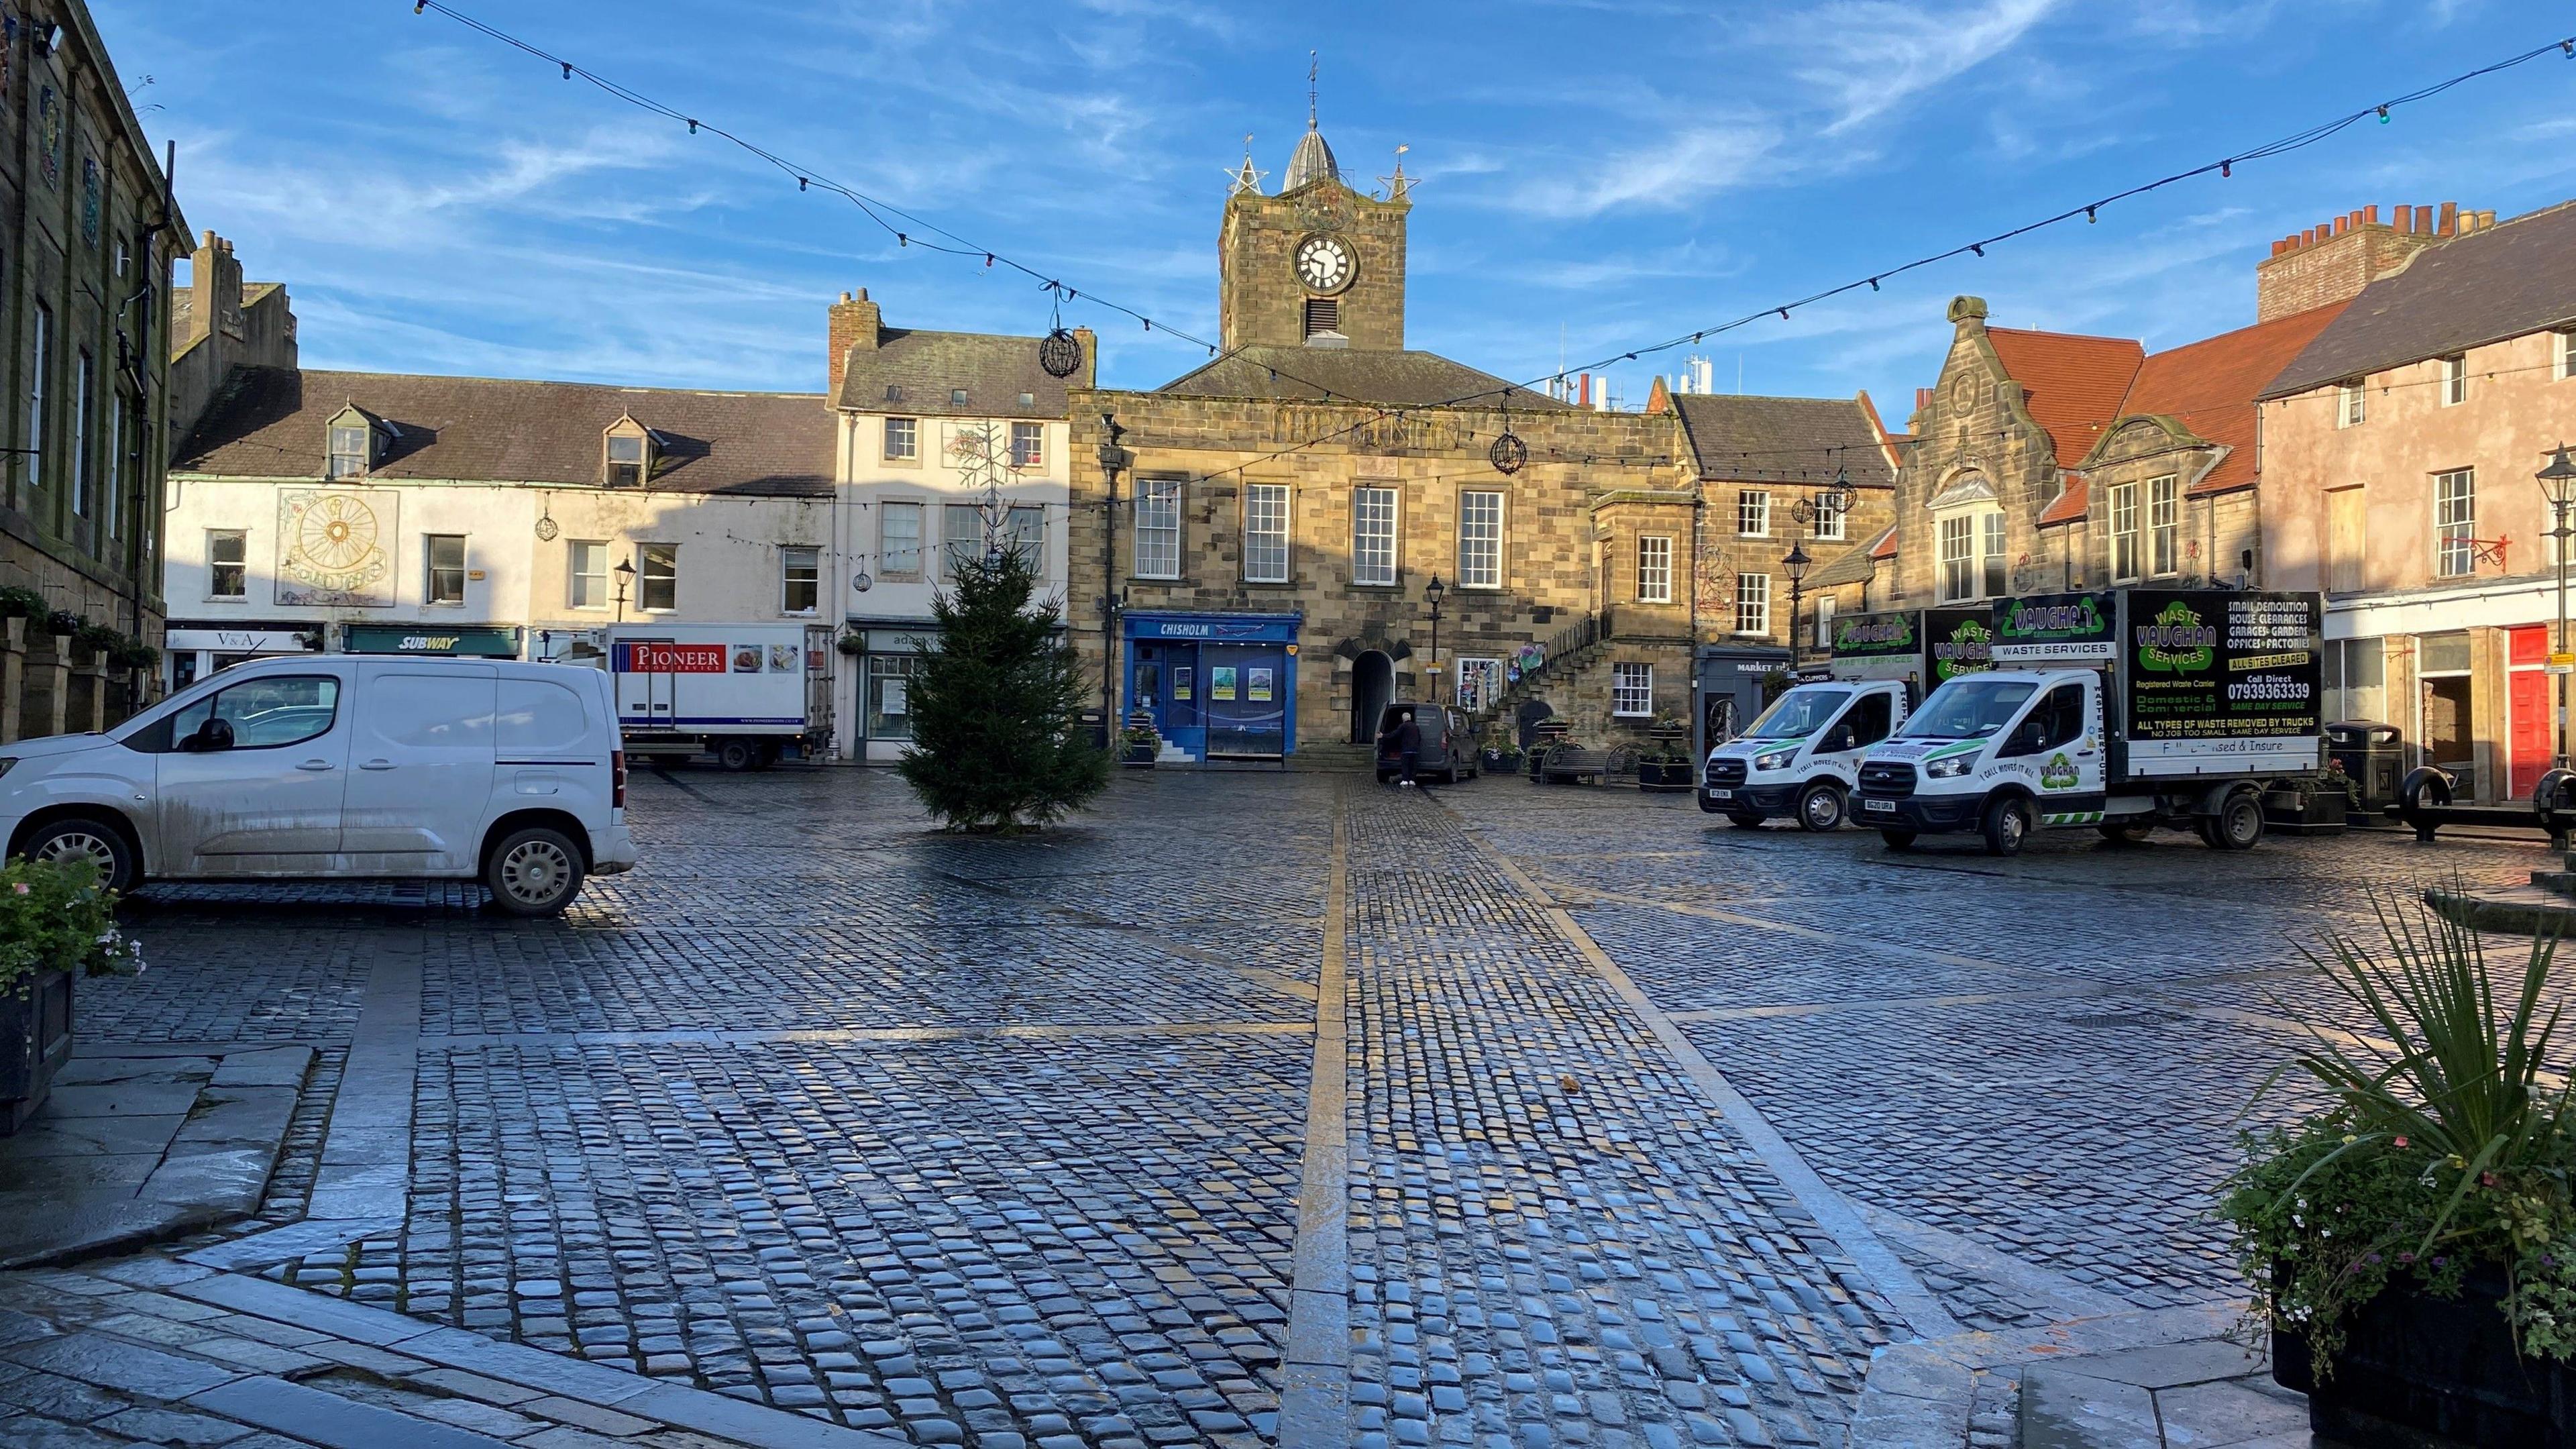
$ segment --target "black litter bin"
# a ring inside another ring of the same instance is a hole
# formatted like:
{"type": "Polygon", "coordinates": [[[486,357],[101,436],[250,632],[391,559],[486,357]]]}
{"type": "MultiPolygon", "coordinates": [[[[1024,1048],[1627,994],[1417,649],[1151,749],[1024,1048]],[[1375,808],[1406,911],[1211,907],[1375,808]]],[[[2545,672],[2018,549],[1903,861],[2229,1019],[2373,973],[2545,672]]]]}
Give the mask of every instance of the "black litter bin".
{"type": "Polygon", "coordinates": [[[2332,723],[2325,726],[2329,758],[2339,764],[2352,781],[2355,810],[2375,816],[2398,799],[2398,786],[2404,772],[2402,735],[2395,725],[2356,721],[2332,723]]]}

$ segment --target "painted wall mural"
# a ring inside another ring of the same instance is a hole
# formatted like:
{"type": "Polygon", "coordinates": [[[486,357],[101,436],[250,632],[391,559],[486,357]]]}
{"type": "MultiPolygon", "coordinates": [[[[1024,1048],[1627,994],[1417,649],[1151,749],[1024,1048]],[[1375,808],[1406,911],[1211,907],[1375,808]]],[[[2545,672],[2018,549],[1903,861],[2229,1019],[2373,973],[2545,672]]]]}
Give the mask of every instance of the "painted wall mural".
{"type": "Polygon", "coordinates": [[[391,490],[285,489],[279,492],[279,551],[276,599],[278,604],[381,608],[393,606],[395,573],[391,552],[396,536],[398,492],[391,490]]]}

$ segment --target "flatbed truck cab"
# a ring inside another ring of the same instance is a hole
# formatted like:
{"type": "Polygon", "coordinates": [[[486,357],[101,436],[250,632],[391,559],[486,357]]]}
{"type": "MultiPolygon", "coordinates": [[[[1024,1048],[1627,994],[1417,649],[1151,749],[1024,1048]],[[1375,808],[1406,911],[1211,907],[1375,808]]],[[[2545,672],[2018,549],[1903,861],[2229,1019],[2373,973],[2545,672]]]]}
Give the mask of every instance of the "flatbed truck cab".
{"type": "Polygon", "coordinates": [[[1704,762],[1698,799],[1703,812],[1726,815],[1736,826],[1749,828],[1785,814],[1809,831],[1829,831],[1845,823],[1863,755],[1906,718],[1910,687],[1901,680],[1835,680],[1801,683],[1788,689],[1741,735],[1712,749],[1704,762]]]}
{"type": "Polygon", "coordinates": [[[1994,671],[1955,677],[1933,692],[1888,741],[1867,753],[1859,768],[1856,818],[1879,829],[1891,848],[1906,848],[1923,834],[1977,831],[1991,854],[2014,855],[2037,828],[2092,827],[2113,841],[2141,841],[2158,826],[2193,828],[2212,849],[2248,850],[2263,837],[2262,791],[2272,782],[2313,776],[2324,762],[2317,714],[2319,595],[2135,589],[2004,601],[1995,605],[1994,671]]]}

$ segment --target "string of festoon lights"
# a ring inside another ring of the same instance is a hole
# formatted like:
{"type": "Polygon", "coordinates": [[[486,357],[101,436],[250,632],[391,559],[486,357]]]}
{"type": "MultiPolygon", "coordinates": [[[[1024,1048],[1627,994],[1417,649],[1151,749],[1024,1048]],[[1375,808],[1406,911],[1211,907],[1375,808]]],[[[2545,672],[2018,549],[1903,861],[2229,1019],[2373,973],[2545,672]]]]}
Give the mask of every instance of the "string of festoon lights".
{"type": "MultiPolygon", "coordinates": [[[[1589,362],[1565,365],[1517,384],[1505,381],[1430,403],[1387,405],[1349,396],[1265,362],[1269,376],[1317,391],[1316,401],[1363,407],[1365,416],[1203,475],[1195,481],[1212,481],[1424,411],[1489,405],[1500,420],[1487,452],[1495,472],[1517,473],[1531,458],[1530,446],[1510,429],[1513,400],[1571,376],[1659,355],[1768,320],[1789,321],[1796,312],[1851,293],[1878,293],[1890,279],[1960,258],[1985,258],[1988,250],[2076,220],[2097,224],[2103,210],[2190,180],[2233,177],[2236,168],[2303,150],[2369,121],[2388,124],[2399,109],[2424,103],[2469,82],[2515,69],[2552,54],[2576,61],[2576,36],[2566,36],[2335,116],[2278,138],[2115,190],[2002,230],[1874,270],[1844,282],[1637,345],[1618,347],[1589,362]]],[[[1101,293],[1075,287],[1060,272],[1021,261],[771,150],[728,128],[631,88],[585,65],[469,15],[440,0],[413,0],[414,14],[433,12],[555,68],[564,81],[580,80],[629,105],[730,144],[794,180],[800,192],[840,196],[903,247],[978,261],[985,270],[1007,269],[1035,282],[1052,302],[1051,327],[1039,345],[1039,361],[1051,375],[1068,378],[1083,365],[1078,342],[1061,324],[1062,305],[1088,303],[1205,350],[1218,360],[1221,346],[1101,293]]],[[[1651,460],[1589,454],[1586,463],[1635,464],[1651,460]]]]}

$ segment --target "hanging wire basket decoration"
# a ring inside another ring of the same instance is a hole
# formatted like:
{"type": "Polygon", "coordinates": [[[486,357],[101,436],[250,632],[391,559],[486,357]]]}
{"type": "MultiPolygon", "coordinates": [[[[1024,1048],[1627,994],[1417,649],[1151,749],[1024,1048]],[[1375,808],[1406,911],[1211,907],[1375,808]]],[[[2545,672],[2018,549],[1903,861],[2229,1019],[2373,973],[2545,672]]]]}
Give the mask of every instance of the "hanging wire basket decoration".
{"type": "Polygon", "coordinates": [[[1515,474],[1528,462],[1529,452],[1526,443],[1515,434],[1506,430],[1494,440],[1489,449],[1489,461],[1496,472],[1506,475],[1515,474]]]}
{"type": "Polygon", "coordinates": [[[550,542],[558,536],[559,527],[550,516],[540,518],[535,525],[535,533],[540,540],[550,542]]]}
{"type": "Polygon", "coordinates": [[[1039,342],[1038,359],[1041,367],[1050,375],[1059,379],[1069,377],[1079,369],[1082,363],[1082,351],[1078,340],[1067,330],[1058,325],[1039,342]]]}

